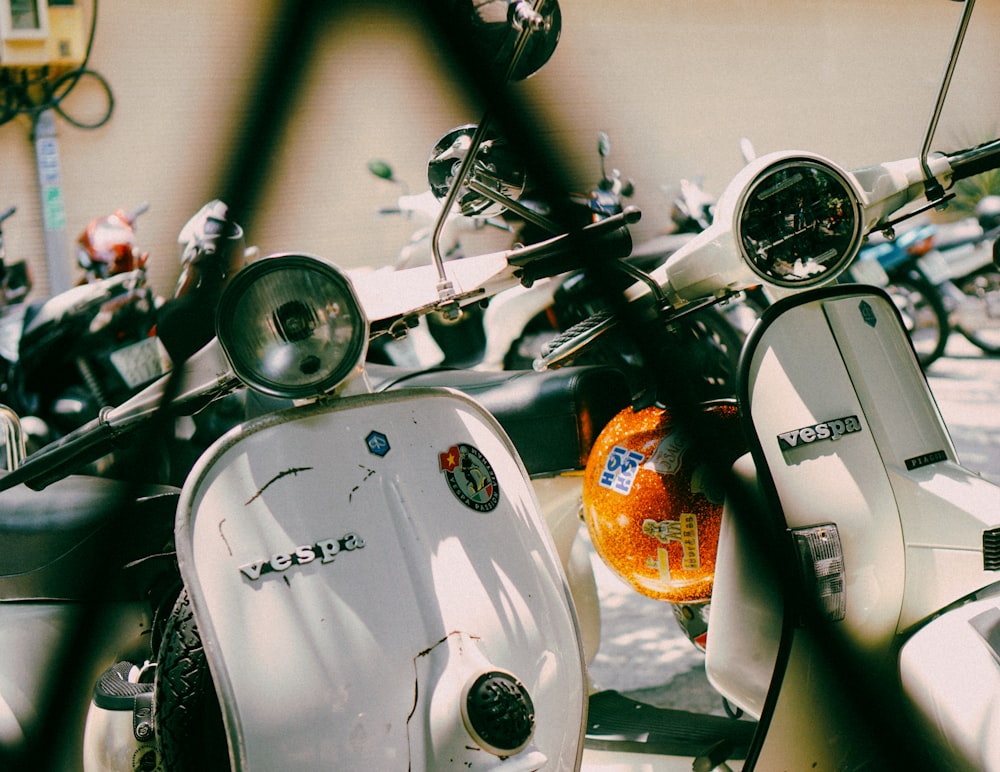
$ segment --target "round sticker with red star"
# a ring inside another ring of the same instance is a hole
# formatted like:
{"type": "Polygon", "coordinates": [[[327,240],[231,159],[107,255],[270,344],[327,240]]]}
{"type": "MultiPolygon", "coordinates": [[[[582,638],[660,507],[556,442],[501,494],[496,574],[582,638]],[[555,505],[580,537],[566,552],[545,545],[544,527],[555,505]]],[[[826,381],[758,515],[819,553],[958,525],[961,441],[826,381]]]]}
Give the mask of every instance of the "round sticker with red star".
{"type": "Polygon", "coordinates": [[[439,454],[440,469],[445,475],[450,490],[465,506],[480,512],[490,512],[499,504],[499,488],[493,468],[478,449],[468,444],[460,443],[450,447],[447,451],[439,454]]]}

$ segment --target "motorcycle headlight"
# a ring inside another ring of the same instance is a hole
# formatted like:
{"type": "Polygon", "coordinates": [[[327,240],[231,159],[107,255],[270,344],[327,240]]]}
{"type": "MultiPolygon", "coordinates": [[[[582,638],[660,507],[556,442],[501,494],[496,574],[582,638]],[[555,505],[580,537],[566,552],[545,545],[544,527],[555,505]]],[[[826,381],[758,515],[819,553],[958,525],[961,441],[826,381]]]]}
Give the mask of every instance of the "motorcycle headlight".
{"type": "Polygon", "coordinates": [[[860,206],[858,197],[845,175],[821,160],[805,158],[786,158],[763,169],[746,189],[736,213],[735,228],[742,256],[751,269],[768,282],[782,287],[805,288],[829,282],[845,269],[858,253],[862,240],[860,206]]]}
{"type": "Polygon", "coordinates": [[[346,378],[363,358],[368,338],[368,326],[350,282],[339,270],[316,258],[293,253],[269,257],[251,264],[235,275],[221,296],[217,316],[217,332],[219,340],[236,375],[254,389],[270,395],[291,398],[305,398],[329,391],[346,378]]]}

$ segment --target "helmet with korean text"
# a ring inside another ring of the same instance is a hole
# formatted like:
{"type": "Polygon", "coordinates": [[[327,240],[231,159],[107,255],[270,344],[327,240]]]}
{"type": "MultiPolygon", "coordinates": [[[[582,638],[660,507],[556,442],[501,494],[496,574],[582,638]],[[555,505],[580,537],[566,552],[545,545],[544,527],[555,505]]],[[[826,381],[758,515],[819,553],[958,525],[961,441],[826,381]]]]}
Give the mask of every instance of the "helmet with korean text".
{"type": "MultiPolygon", "coordinates": [[[[676,604],[707,603],[711,597],[724,491],[720,476],[701,456],[697,445],[676,426],[667,410],[656,406],[637,411],[627,408],[610,421],[596,441],[585,469],[583,499],[584,517],[597,553],[622,579],[644,595],[676,604]]],[[[731,447],[737,427],[735,404],[728,401],[706,404],[704,416],[709,426],[719,425],[719,433],[712,432],[712,442],[722,441],[731,447]]]]}

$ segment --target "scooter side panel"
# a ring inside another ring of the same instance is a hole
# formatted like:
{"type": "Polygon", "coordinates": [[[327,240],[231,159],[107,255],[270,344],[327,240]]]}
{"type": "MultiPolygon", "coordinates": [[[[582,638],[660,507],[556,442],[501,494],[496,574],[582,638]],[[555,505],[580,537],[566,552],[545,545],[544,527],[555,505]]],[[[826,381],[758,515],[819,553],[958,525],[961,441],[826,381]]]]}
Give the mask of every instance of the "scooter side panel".
{"type": "Polygon", "coordinates": [[[566,583],[522,466],[496,423],[471,401],[449,392],[412,392],[342,400],[333,407],[301,408],[251,424],[224,438],[195,471],[185,489],[177,525],[178,552],[221,701],[238,769],[393,768],[493,768],[500,758],[477,748],[463,724],[458,698],[469,680],[486,668],[509,671],[522,681],[534,703],[536,726],[530,745],[504,765],[532,770],[545,757],[551,769],[573,768],[581,745],[585,690],[580,641],[566,583]]]}
{"type": "Polygon", "coordinates": [[[997,570],[988,570],[984,558],[984,535],[1000,527],[1000,487],[955,463],[948,461],[910,471],[890,470],[890,476],[903,518],[903,525],[906,542],[906,582],[899,627],[901,632],[924,621],[955,601],[1000,579],[997,570]]]}
{"type": "Polygon", "coordinates": [[[0,760],[21,759],[26,765],[31,757],[25,752],[45,745],[53,769],[79,769],[85,722],[91,699],[93,685],[107,664],[115,658],[147,650],[150,622],[145,603],[108,603],[88,610],[101,616],[94,629],[98,632],[87,652],[66,652],[66,643],[78,638],[88,607],[82,602],[33,600],[0,602],[0,652],[4,653],[0,673],[0,760]],[[68,656],[75,657],[72,678],[53,681],[68,656]],[[61,719],[57,725],[52,720],[53,715],[61,719]]]}

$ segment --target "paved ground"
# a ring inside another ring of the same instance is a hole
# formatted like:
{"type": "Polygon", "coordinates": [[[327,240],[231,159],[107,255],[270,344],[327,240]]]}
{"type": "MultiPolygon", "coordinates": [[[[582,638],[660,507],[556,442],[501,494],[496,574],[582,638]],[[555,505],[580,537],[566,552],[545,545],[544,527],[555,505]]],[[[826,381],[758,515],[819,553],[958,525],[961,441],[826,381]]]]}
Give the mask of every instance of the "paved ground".
{"type": "Polygon", "coordinates": [[[928,370],[928,380],[964,465],[1000,485],[1000,358],[986,357],[959,335],[951,335],[946,356],[934,363],[928,370]]]}
{"type": "MultiPolygon", "coordinates": [[[[668,608],[663,604],[635,593],[616,577],[598,557],[593,557],[602,605],[602,636],[600,649],[590,671],[596,688],[615,688],[644,701],[663,707],[678,707],[724,715],[721,699],[708,684],[703,668],[704,658],[679,631],[668,608]]],[[[1000,358],[987,358],[957,334],[950,339],[946,357],[933,364],[928,372],[928,381],[950,430],[961,461],[968,468],[1000,484],[1000,358]]]]}

